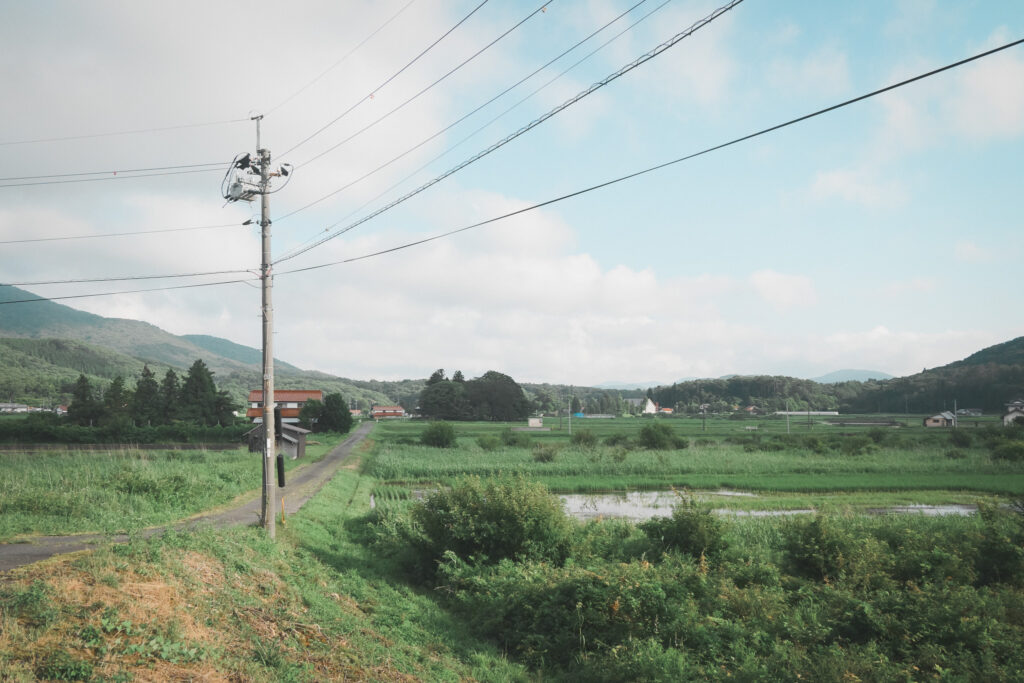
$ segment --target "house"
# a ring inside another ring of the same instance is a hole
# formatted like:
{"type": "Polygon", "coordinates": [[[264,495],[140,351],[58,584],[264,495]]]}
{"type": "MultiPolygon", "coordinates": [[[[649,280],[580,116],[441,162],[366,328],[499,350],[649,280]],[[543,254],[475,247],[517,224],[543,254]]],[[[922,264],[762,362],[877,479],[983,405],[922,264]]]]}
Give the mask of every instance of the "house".
{"type": "MultiPolygon", "coordinates": [[[[275,432],[276,448],[282,455],[286,455],[291,459],[301,458],[305,455],[306,445],[306,437],[310,431],[293,424],[282,423],[280,432],[275,432]]],[[[247,442],[249,452],[256,453],[263,453],[264,445],[263,441],[265,437],[262,422],[243,435],[247,442]]]]}
{"type": "Polygon", "coordinates": [[[26,413],[30,412],[30,407],[24,404],[12,403],[0,403],[0,413],[26,413]]]}
{"type": "MultiPolygon", "coordinates": [[[[300,411],[307,401],[312,400],[323,401],[323,392],[319,390],[274,390],[274,397],[276,405],[280,410],[282,423],[298,423],[300,411]]],[[[250,390],[246,415],[254,423],[258,424],[262,423],[263,413],[263,390],[250,390]]]]}
{"type": "Polygon", "coordinates": [[[644,404],[641,412],[644,414],[658,414],[658,405],[651,398],[647,398],[644,404]]]}
{"type": "Polygon", "coordinates": [[[364,412],[360,409],[350,409],[350,413],[353,418],[362,418],[364,412]]]}
{"type": "Polygon", "coordinates": [[[370,415],[373,420],[391,418],[402,418],[406,415],[404,409],[400,406],[373,406],[370,415]]]}
{"type": "Polygon", "coordinates": [[[944,411],[938,414],[923,419],[923,425],[926,427],[956,427],[956,417],[951,411],[944,411]]]}
{"type": "Polygon", "coordinates": [[[1004,426],[1010,426],[1014,424],[1019,424],[1024,423],[1024,400],[1019,399],[1006,404],[1007,412],[1003,417],[1003,422],[1004,426]]]}
{"type": "Polygon", "coordinates": [[[660,406],[657,410],[657,414],[664,415],[670,415],[674,413],[674,410],[671,408],[662,408],[660,406]]]}

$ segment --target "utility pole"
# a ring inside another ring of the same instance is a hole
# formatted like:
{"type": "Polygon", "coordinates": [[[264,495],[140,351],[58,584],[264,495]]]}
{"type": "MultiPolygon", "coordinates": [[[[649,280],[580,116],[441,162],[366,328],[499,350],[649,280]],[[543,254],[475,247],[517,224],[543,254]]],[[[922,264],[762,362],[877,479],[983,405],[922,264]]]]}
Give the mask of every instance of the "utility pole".
{"type": "Polygon", "coordinates": [[[261,264],[260,273],[262,296],[261,312],[262,318],[263,414],[264,445],[262,451],[262,470],[263,488],[261,506],[261,523],[271,539],[275,539],[276,453],[273,347],[273,327],[271,241],[271,225],[269,199],[271,177],[289,176],[291,166],[286,164],[276,171],[271,170],[271,153],[261,145],[260,124],[263,116],[259,114],[250,118],[256,122],[256,160],[252,159],[249,153],[239,154],[232,163],[222,183],[221,193],[228,203],[239,201],[252,202],[258,195],[261,200],[261,264]]]}
{"type": "Polygon", "coordinates": [[[257,128],[257,154],[259,158],[261,210],[261,231],[262,253],[261,263],[262,317],[263,403],[264,444],[263,457],[263,492],[261,510],[263,526],[272,540],[276,535],[275,513],[276,483],[275,461],[276,451],[273,349],[273,323],[271,253],[271,228],[269,198],[269,187],[271,155],[269,150],[263,149],[260,144],[260,124],[262,114],[255,117],[257,128]]]}

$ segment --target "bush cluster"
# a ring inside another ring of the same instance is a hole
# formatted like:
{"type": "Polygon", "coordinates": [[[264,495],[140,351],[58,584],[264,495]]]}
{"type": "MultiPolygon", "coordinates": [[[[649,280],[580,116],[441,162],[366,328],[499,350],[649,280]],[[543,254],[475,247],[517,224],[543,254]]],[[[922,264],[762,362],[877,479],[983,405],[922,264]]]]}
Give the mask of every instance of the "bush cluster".
{"type": "Polygon", "coordinates": [[[688,440],[677,435],[667,423],[656,421],[642,427],[637,437],[637,443],[642,448],[650,450],[662,450],[683,449],[689,446],[688,440]]]}
{"type": "Polygon", "coordinates": [[[423,445],[439,448],[451,448],[455,446],[457,441],[454,427],[450,423],[444,422],[435,422],[431,424],[421,433],[420,440],[423,445]]]}

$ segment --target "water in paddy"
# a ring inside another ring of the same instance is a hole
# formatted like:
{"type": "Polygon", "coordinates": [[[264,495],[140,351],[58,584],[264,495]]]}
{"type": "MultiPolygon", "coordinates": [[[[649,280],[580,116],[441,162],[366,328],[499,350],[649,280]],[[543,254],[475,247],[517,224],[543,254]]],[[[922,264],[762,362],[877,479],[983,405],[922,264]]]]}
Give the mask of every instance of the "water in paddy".
{"type": "MultiPolygon", "coordinates": [[[[638,521],[671,515],[672,508],[679,500],[678,494],[670,490],[660,491],[636,491],[595,494],[560,494],[568,514],[582,520],[605,518],[621,518],[638,521]]],[[[714,508],[714,500],[726,497],[742,497],[757,498],[754,493],[725,490],[712,491],[693,491],[688,493],[696,499],[711,504],[715,513],[725,515],[761,517],[803,514],[812,514],[816,511],[810,508],[782,510],[736,510],[724,508],[714,508]]],[[[927,516],[948,515],[968,515],[977,512],[977,506],[951,504],[947,505],[911,505],[864,509],[865,514],[922,514],[927,516]]]]}

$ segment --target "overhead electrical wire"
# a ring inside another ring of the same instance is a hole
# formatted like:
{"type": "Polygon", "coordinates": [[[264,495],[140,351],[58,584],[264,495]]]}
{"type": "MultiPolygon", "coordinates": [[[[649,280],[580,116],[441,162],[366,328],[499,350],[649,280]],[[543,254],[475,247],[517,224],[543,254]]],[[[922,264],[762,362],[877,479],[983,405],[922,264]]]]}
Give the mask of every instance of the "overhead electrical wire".
{"type": "Polygon", "coordinates": [[[268,116],[292,100],[300,94],[320,80],[330,72],[342,64],[353,54],[407,10],[416,0],[409,0],[406,4],[374,31],[333,64],[311,80],[266,112],[268,116]]]}
{"type": "Polygon", "coordinates": [[[111,175],[172,170],[198,168],[207,166],[221,168],[228,162],[211,162],[205,163],[129,169],[117,169],[100,171],[59,173],[43,175],[4,177],[0,178],[0,182],[27,180],[34,180],[99,175],[111,175]]]}
{"type": "Polygon", "coordinates": [[[46,180],[0,184],[0,188],[9,188],[48,185],[91,182],[120,180],[190,174],[222,171],[223,167],[218,168],[209,168],[132,174],[85,178],[74,178],[59,180],[46,180]]]}
{"type": "Polygon", "coordinates": [[[12,286],[16,287],[61,284],[75,284],[104,282],[164,279],[174,279],[188,277],[194,277],[248,273],[255,273],[259,269],[240,269],[185,273],[154,275],[120,276],[112,277],[85,278],[56,280],[13,282],[0,283],[0,286],[12,286]]]}
{"type": "Polygon", "coordinates": [[[244,122],[248,122],[249,118],[231,119],[208,122],[149,128],[75,135],[8,141],[0,141],[0,146],[9,146],[53,142],[59,142],[84,139],[129,135],[204,127],[244,122]]]}
{"type": "MultiPolygon", "coordinates": [[[[851,105],[961,66],[1024,43],[1024,38],[1003,45],[842,102],[696,152],[653,166],[495,217],[456,229],[386,249],[342,260],[275,273],[279,277],[364,260],[413,247],[470,230],[619,183],[741,143],[851,105]]],[[[149,289],[75,295],[8,301],[0,301],[0,305],[113,295],[130,293],[158,291],[249,282],[253,279],[241,279],[228,281],[163,287],[149,289]]]]}
{"type": "MultiPolygon", "coordinates": [[[[397,156],[339,188],[311,202],[281,216],[276,219],[278,223],[339,193],[370,177],[423,146],[470,117],[531,78],[541,71],[571,52],[641,5],[648,0],[640,0],[630,8],[570,47],[529,74],[437,132],[408,149],[397,156]]],[[[666,0],[659,8],[664,6],[670,0],[666,0]]],[[[393,187],[384,192],[389,192],[393,187]]]]}
{"type": "Polygon", "coordinates": [[[18,304],[51,301],[98,297],[105,296],[175,290],[243,283],[247,284],[260,278],[239,279],[206,283],[200,283],[133,290],[124,290],[120,291],[46,297],[27,299],[0,301],[0,305],[18,304]]]}
{"type": "MultiPolygon", "coordinates": [[[[595,83],[560,105],[550,110],[545,114],[433,179],[362,218],[301,248],[292,251],[274,261],[275,264],[294,258],[315,248],[330,240],[363,224],[415,196],[466,167],[497,150],[598,90],[657,56],[710,23],[739,4],[744,0],[731,0],[691,26],[603,79],[595,83]]],[[[322,231],[328,233],[339,224],[335,223],[322,231]]]]}
{"type": "Polygon", "coordinates": [[[482,2],[410,61],[385,80],[373,90],[362,97],[339,115],[287,150],[279,156],[284,156],[292,152],[336,123],[364,102],[372,98],[379,91],[425,55],[472,16],[490,0],[483,0],[482,2]]]}
{"type": "Polygon", "coordinates": [[[49,237],[26,238],[10,240],[0,240],[0,244],[36,243],[42,242],[76,240],[132,236],[189,231],[235,227],[240,227],[252,224],[252,220],[244,223],[236,223],[168,228],[112,233],[107,233],[84,235],[72,235],[49,237]]]}
{"type": "Polygon", "coordinates": [[[1024,43],[1023,38],[992,49],[898,82],[845,101],[707,148],[681,157],[538,203],[463,227],[386,249],[337,261],[284,271],[275,273],[277,277],[360,261],[417,246],[484,226],[632,179],[756,138],[840,109],[947,71],[1024,43]]]}
{"type": "Polygon", "coordinates": [[[457,72],[463,67],[539,13],[543,12],[553,0],[549,0],[543,4],[469,57],[437,79],[378,118],[331,146],[303,162],[296,165],[297,169],[307,165],[342,146],[391,116],[457,72]]]}

